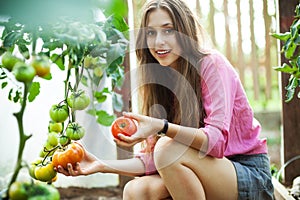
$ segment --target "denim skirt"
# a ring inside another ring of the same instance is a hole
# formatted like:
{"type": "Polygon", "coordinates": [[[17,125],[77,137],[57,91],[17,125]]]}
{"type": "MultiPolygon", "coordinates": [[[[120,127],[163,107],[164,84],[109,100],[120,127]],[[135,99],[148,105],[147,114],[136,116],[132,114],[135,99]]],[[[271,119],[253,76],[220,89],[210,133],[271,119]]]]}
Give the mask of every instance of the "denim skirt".
{"type": "Polygon", "coordinates": [[[274,199],[274,188],[272,183],[272,179],[270,167],[270,162],[269,158],[267,154],[259,154],[255,155],[238,155],[227,158],[231,160],[234,165],[237,174],[238,186],[238,200],[270,200],[274,199]]]}

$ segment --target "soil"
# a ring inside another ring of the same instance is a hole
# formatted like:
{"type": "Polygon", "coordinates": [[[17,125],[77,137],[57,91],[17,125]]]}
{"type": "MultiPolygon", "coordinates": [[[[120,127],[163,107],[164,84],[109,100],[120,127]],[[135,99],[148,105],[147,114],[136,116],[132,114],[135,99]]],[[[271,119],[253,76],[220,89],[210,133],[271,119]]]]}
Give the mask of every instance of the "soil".
{"type": "Polygon", "coordinates": [[[114,187],[96,188],[88,188],[74,187],[71,187],[67,188],[58,188],[59,191],[61,196],[61,200],[122,200],[122,189],[118,187],[114,187]]]}

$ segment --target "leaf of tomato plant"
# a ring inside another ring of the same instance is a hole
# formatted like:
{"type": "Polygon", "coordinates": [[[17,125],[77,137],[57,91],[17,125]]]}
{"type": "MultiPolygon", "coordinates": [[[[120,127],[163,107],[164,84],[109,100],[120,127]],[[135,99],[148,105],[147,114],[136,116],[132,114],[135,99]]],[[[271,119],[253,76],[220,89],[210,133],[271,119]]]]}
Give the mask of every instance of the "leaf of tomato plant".
{"type": "Polygon", "coordinates": [[[9,32],[5,37],[3,41],[3,47],[10,47],[14,45],[18,39],[22,37],[22,34],[19,32],[9,32]]]}
{"type": "Polygon", "coordinates": [[[39,96],[40,90],[40,83],[38,82],[33,82],[30,88],[28,97],[28,101],[31,102],[35,100],[33,99],[35,99],[38,94],[39,96]]]}
{"type": "Polygon", "coordinates": [[[97,122],[102,125],[106,126],[110,126],[112,124],[116,117],[115,115],[109,115],[106,111],[102,110],[96,112],[97,118],[97,122]]]}
{"type": "Polygon", "coordinates": [[[87,113],[93,116],[96,116],[96,110],[94,109],[90,109],[86,111],[87,113]]]}
{"type": "Polygon", "coordinates": [[[62,56],[57,54],[53,54],[50,59],[51,59],[51,61],[55,63],[61,70],[65,70],[64,61],[63,57],[62,56]]]}
{"type": "Polygon", "coordinates": [[[81,78],[80,82],[81,80],[81,82],[84,86],[88,87],[88,78],[87,77],[83,75],[81,78]]]}
{"type": "Polygon", "coordinates": [[[7,76],[5,72],[3,71],[0,76],[0,79],[4,79],[8,77],[7,76]]]}
{"type": "Polygon", "coordinates": [[[20,44],[19,43],[18,48],[20,52],[23,56],[25,59],[29,59],[30,57],[29,51],[26,45],[24,44],[20,44]]]}
{"type": "Polygon", "coordinates": [[[122,95],[114,92],[112,95],[112,99],[114,111],[115,109],[117,112],[121,112],[123,108],[123,102],[122,95]]]}
{"type": "Polygon", "coordinates": [[[6,87],[8,84],[7,82],[3,82],[1,85],[1,87],[2,89],[6,87]]]}

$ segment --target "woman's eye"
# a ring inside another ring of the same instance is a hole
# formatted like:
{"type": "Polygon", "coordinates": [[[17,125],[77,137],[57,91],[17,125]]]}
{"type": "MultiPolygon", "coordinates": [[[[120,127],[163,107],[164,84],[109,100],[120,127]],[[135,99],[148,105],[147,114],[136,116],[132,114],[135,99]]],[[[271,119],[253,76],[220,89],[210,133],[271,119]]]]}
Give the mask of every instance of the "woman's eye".
{"type": "Polygon", "coordinates": [[[155,31],[151,30],[148,30],[147,32],[147,36],[151,36],[155,35],[155,31]]]}
{"type": "Polygon", "coordinates": [[[165,34],[173,34],[175,30],[173,29],[167,29],[163,32],[165,32],[165,34]]]}

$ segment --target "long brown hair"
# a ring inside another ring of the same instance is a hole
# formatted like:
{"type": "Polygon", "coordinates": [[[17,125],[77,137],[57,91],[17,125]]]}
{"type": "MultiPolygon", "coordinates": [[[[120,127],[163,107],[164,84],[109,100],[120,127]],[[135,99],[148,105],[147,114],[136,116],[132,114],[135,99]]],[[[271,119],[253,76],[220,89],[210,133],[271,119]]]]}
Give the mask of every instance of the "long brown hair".
{"type": "Polygon", "coordinates": [[[165,118],[169,121],[174,123],[197,128],[203,126],[203,121],[205,116],[205,112],[203,108],[201,89],[201,79],[199,71],[200,65],[199,61],[206,55],[203,46],[206,42],[203,37],[204,32],[200,24],[186,4],[180,0],[153,0],[145,5],[140,27],[136,41],[136,54],[139,62],[141,83],[142,110],[143,114],[154,117],[165,118]],[[177,61],[177,65],[176,69],[160,66],[157,60],[151,54],[147,46],[146,34],[145,27],[147,27],[149,14],[154,10],[159,8],[167,11],[173,21],[174,29],[178,32],[177,37],[182,50],[181,54],[177,61]]]}

